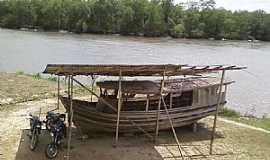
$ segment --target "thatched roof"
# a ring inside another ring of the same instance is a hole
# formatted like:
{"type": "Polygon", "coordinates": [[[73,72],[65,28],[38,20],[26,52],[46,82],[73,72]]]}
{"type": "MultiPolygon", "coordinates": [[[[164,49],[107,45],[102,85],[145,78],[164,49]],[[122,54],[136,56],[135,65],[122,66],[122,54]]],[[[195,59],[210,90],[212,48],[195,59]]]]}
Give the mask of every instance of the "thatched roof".
{"type": "Polygon", "coordinates": [[[131,76],[129,77],[138,76],[163,76],[165,72],[166,77],[167,76],[193,75],[194,75],[224,70],[237,70],[244,69],[243,67],[229,66],[216,65],[212,66],[198,66],[176,65],[171,64],[157,65],[103,65],[91,65],[71,64],[48,64],[44,72],[42,73],[60,75],[66,75],[64,76],[71,75],[75,76],[78,75],[90,75],[113,76],[119,76],[121,70],[122,76],[131,76]]]}
{"type": "MultiPolygon", "coordinates": [[[[122,88],[121,86],[123,94],[124,93],[130,93],[147,94],[154,94],[159,93],[160,87],[160,85],[159,84],[154,82],[155,81],[123,81],[121,82],[122,88]]],[[[98,82],[96,83],[99,87],[107,89],[118,89],[118,81],[101,81],[103,82],[98,82]]]]}
{"type": "MultiPolygon", "coordinates": [[[[177,79],[167,80],[165,81],[164,92],[166,93],[175,92],[188,91],[201,88],[205,88],[213,86],[217,86],[220,85],[220,79],[218,78],[184,78],[182,79],[177,79]]],[[[156,94],[160,93],[160,81],[122,81],[122,92],[126,93],[147,94],[156,94]]],[[[97,85],[102,88],[109,89],[118,89],[118,81],[100,81],[102,82],[97,82],[97,85]]],[[[228,85],[232,83],[234,83],[234,81],[230,81],[226,80],[223,85],[228,85]]]]}

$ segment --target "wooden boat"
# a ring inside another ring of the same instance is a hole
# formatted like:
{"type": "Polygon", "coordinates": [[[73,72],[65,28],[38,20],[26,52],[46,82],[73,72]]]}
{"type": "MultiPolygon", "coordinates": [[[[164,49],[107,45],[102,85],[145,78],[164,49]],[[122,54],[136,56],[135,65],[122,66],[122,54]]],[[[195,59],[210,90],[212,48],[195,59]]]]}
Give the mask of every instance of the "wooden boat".
{"type": "MultiPolygon", "coordinates": [[[[185,79],[177,79],[165,81],[164,94],[165,103],[168,104],[168,111],[175,127],[179,127],[192,124],[201,119],[215,113],[216,109],[218,93],[217,91],[219,86],[219,79],[213,78],[202,79],[196,78],[189,78],[185,79]]],[[[159,102],[159,98],[158,94],[160,89],[160,83],[156,81],[122,81],[122,100],[122,106],[120,115],[121,115],[119,123],[119,132],[134,132],[138,131],[130,121],[134,122],[138,126],[149,132],[154,131],[156,127],[157,107],[159,102]]],[[[115,132],[117,119],[117,115],[113,110],[109,108],[101,101],[95,102],[73,99],[73,104],[74,116],[73,120],[75,125],[80,127],[83,132],[87,133],[93,131],[98,131],[115,132]]],[[[105,81],[96,83],[100,88],[100,96],[117,108],[118,97],[118,81],[105,81]]],[[[170,127],[167,115],[164,109],[164,105],[161,105],[160,116],[159,129],[162,130],[170,129],[170,127]]],[[[69,109],[70,103],[69,99],[66,97],[61,97],[61,100],[66,109],[69,109]]],[[[225,104],[225,90],[223,91],[221,103],[225,104]]],[[[223,84],[225,88],[233,82],[227,82],[223,84]]]]}
{"type": "Polygon", "coordinates": [[[227,86],[234,81],[224,81],[224,75],[222,74],[222,79],[201,75],[220,71],[235,70],[245,69],[244,68],[233,66],[206,66],[200,67],[196,66],[176,65],[55,65],[48,65],[44,73],[53,74],[60,76],[69,76],[68,96],[59,96],[62,103],[69,113],[73,115],[73,123],[85,133],[94,132],[116,132],[116,142],[118,138],[118,133],[135,132],[142,131],[145,133],[156,131],[156,136],[159,130],[166,130],[171,128],[184,126],[192,124],[205,117],[216,114],[218,106],[226,103],[227,86]],[[119,81],[101,81],[96,83],[101,92],[96,93],[89,89],[73,77],[78,75],[91,76],[99,75],[102,76],[115,76],[119,77],[119,81]],[[77,99],[73,99],[72,92],[73,81],[88,91],[93,95],[97,97],[98,101],[90,101],[77,99]],[[162,77],[162,80],[138,80],[140,76],[162,77]],[[136,77],[136,80],[123,80],[123,77],[136,77]],[[171,80],[167,77],[173,77],[171,80]]]}

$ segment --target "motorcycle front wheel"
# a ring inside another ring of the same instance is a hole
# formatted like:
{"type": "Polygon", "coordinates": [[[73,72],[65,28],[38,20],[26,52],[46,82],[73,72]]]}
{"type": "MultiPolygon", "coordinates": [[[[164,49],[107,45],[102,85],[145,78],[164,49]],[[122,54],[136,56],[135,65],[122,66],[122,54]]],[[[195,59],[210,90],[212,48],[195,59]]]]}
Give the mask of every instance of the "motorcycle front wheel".
{"type": "Polygon", "coordinates": [[[38,134],[36,129],[34,129],[32,134],[30,138],[30,147],[29,145],[30,149],[30,150],[34,151],[36,148],[38,141],[38,134]]]}
{"type": "Polygon", "coordinates": [[[45,152],[47,158],[52,159],[56,157],[58,153],[58,148],[56,144],[51,143],[47,145],[45,152]]]}

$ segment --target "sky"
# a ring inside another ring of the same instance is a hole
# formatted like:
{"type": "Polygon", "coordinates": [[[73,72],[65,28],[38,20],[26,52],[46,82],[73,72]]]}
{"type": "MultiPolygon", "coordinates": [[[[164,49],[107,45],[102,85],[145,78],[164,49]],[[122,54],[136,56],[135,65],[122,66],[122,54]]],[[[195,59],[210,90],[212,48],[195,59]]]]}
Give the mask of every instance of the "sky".
{"type": "MultiPolygon", "coordinates": [[[[226,9],[235,11],[236,10],[247,10],[252,11],[260,9],[262,9],[268,12],[270,12],[270,0],[215,0],[216,4],[216,7],[222,7],[226,9]]],[[[176,3],[181,2],[186,2],[191,0],[175,0],[176,3]]]]}

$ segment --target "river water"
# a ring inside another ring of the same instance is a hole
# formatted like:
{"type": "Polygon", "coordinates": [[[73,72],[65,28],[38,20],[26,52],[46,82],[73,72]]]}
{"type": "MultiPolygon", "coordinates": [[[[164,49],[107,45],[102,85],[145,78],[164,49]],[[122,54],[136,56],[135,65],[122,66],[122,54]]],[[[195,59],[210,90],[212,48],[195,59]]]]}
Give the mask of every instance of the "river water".
{"type": "Polygon", "coordinates": [[[42,72],[48,63],[64,63],[87,64],[165,64],[169,63],[174,64],[206,65],[215,64],[237,65],[249,67],[246,71],[236,71],[228,73],[227,77],[237,82],[229,87],[228,100],[227,106],[236,110],[244,114],[251,114],[257,116],[270,116],[270,81],[268,80],[270,76],[270,43],[265,42],[251,43],[244,41],[219,41],[197,40],[192,40],[165,38],[126,37],[113,35],[71,34],[30,32],[2,29],[0,29],[0,72],[12,72],[23,71],[26,73],[33,73],[42,72]]]}

